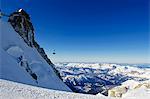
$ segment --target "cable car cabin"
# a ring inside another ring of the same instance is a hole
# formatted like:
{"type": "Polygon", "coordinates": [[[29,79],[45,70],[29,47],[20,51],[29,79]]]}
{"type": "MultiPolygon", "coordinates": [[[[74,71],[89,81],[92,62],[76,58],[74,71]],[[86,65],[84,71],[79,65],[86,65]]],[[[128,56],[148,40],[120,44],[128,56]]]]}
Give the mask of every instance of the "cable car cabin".
{"type": "Polygon", "coordinates": [[[54,56],[56,54],[54,49],[53,52],[54,56]]]}

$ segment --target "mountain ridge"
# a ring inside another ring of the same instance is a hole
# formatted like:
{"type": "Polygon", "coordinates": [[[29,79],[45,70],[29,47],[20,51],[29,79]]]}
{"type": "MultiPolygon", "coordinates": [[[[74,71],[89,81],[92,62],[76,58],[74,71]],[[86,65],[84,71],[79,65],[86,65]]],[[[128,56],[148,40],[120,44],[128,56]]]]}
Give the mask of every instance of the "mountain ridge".
{"type": "Polygon", "coordinates": [[[16,11],[11,14],[10,15],[8,21],[12,26],[17,33],[23,38],[27,45],[31,47],[35,47],[39,53],[45,60],[49,65],[51,65],[54,70],[61,80],[61,78],[59,72],[55,69],[54,65],[48,57],[43,48],[41,48],[39,44],[35,41],[34,36],[34,28],[32,24],[31,19],[29,15],[30,14],[28,14],[24,11],[26,10],[20,9],[16,11]]]}
{"type": "Polygon", "coordinates": [[[1,32],[0,33],[1,38],[0,54],[1,58],[0,65],[1,69],[0,76],[1,79],[5,79],[8,80],[22,83],[32,85],[46,88],[50,89],[66,91],[71,91],[71,89],[66,85],[65,85],[59,77],[58,75],[58,71],[57,73],[54,68],[54,64],[49,60],[49,63],[47,62],[48,60],[45,60],[46,54],[42,48],[34,46],[34,38],[33,40],[34,35],[32,30],[31,27],[23,27],[28,24],[26,23],[27,24],[24,23],[26,19],[25,20],[22,14],[21,16],[19,11],[17,11],[15,12],[9,16],[9,23],[3,20],[3,18],[0,19],[1,32]],[[21,26],[19,29],[19,25],[21,26]],[[41,51],[43,52],[38,52],[41,51]]]}

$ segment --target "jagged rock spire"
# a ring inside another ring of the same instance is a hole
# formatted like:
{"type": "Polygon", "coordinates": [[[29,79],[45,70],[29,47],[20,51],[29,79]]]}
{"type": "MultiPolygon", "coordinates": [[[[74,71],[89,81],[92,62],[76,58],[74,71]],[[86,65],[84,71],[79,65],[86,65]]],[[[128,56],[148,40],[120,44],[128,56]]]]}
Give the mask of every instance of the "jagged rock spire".
{"type": "Polygon", "coordinates": [[[30,20],[30,18],[26,11],[22,9],[20,9],[16,12],[18,12],[25,16],[26,18],[26,19],[30,20]]]}
{"type": "Polygon", "coordinates": [[[18,34],[22,37],[27,44],[32,47],[33,46],[34,36],[34,29],[32,23],[30,22],[30,18],[28,14],[22,9],[20,9],[10,15],[9,18],[8,22],[10,22],[10,23],[18,34]]]}
{"type": "Polygon", "coordinates": [[[58,71],[58,70],[55,69],[54,65],[48,57],[45,52],[43,48],[41,48],[39,44],[34,40],[34,29],[28,13],[24,10],[22,9],[21,9],[17,10],[18,11],[12,13],[9,17],[8,22],[10,22],[10,23],[14,29],[24,40],[27,44],[27,45],[31,47],[35,47],[39,53],[45,60],[49,65],[51,65],[57,75],[60,77],[60,75],[58,71]]]}

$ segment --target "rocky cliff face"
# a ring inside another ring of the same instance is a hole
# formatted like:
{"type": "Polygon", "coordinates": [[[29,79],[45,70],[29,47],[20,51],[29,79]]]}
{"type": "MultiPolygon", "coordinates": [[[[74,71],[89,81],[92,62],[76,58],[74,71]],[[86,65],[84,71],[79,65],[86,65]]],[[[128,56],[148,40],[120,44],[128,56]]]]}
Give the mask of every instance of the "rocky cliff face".
{"type": "Polygon", "coordinates": [[[59,72],[55,69],[54,65],[48,57],[45,52],[43,48],[41,48],[39,44],[35,41],[34,36],[34,28],[30,19],[29,13],[28,15],[23,9],[21,9],[17,10],[18,11],[12,13],[9,17],[8,22],[10,22],[10,23],[16,32],[21,36],[28,46],[33,47],[35,47],[39,53],[45,60],[54,70],[55,72],[59,77],[60,79],[60,75],[59,72]]]}

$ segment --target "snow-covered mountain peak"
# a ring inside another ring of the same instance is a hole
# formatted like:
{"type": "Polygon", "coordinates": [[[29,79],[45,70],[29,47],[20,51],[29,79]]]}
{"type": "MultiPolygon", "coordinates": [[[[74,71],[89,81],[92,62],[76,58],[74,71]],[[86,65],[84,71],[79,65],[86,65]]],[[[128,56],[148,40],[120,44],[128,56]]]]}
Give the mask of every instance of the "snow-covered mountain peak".
{"type": "Polygon", "coordinates": [[[27,44],[28,46],[32,47],[34,46],[33,42],[34,44],[34,29],[32,24],[30,20],[29,14],[28,14],[22,9],[21,9],[17,10],[18,11],[11,13],[13,14],[10,14],[8,21],[12,26],[17,33],[22,37],[27,44]]]}
{"type": "Polygon", "coordinates": [[[24,9],[19,9],[18,12],[20,12],[24,9]]]}
{"type": "Polygon", "coordinates": [[[15,31],[22,37],[25,42],[29,47],[33,47],[37,49],[38,53],[42,56],[49,65],[51,65],[51,66],[57,75],[60,77],[60,76],[59,72],[55,69],[54,65],[48,57],[43,48],[41,48],[39,44],[35,41],[34,36],[34,28],[30,19],[30,17],[28,13],[24,10],[22,9],[20,9],[16,11],[11,14],[10,15],[8,21],[12,26],[15,31]]]}
{"type": "Polygon", "coordinates": [[[0,35],[1,39],[0,54],[1,59],[0,64],[1,71],[0,74],[0,78],[23,83],[37,86],[42,87],[58,90],[71,91],[62,81],[58,76],[59,73],[55,70],[54,65],[47,56],[43,49],[38,44],[34,39],[34,30],[28,14],[23,10],[19,11],[17,11],[11,14],[8,22],[5,22],[2,17],[2,19],[0,19],[0,23],[1,29],[0,35]]]}

